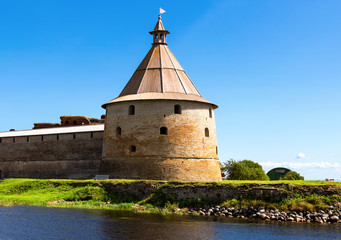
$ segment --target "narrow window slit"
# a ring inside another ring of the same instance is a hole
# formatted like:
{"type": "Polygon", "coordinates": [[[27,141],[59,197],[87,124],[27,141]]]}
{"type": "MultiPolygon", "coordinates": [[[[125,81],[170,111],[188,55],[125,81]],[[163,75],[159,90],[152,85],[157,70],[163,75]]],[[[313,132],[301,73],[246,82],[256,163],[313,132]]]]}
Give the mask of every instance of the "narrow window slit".
{"type": "Polygon", "coordinates": [[[121,133],[122,131],[120,127],[117,127],[116,130],[116,136],[121,136],[121,133]]]}
{"type": "Polygon", "coordinates": [[[135,106],[134,105],[130,105],[129,108],[129,115],[135,115],[135,106]]]}
{"type": "Polygon", "coordinates": [[[209,129],[207,128],[205,128],[205,137],[209,137],[209,129]]]}
{"type": "Polygon", "coordinates": [[[160,134],[163,135],[168,135],[168,131],[167,127],[161,127],[160,130],[160,134]]]}
{"type": "Polygon", "coordinates": [[[181,114],[181,106],[177,104],[177,105],[174,106],[174,113],[177,114],[181,114]]]}

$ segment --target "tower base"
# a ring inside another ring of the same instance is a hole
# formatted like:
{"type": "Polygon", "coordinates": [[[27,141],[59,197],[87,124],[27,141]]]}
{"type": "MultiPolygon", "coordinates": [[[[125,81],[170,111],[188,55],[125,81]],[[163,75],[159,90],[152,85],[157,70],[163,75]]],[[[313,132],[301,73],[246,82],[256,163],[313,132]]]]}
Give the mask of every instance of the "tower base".
{"type": "Polygon", "coordinates": [[[197,159],[177,158],[133,157],[118,157],[113,159],[104,159],[101,161],[99,173],[108,175],[112,179],[140,179],[153,180],[198,181],[222,181],[219,159],[197,159]]]}

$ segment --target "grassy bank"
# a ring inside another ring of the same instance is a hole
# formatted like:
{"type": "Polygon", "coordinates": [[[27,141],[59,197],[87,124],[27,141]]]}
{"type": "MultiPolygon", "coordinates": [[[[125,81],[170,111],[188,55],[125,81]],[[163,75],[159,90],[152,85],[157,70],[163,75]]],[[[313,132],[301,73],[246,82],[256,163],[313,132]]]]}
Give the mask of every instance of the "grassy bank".
{"type": "MultiPolygon", "coordinates": [[[[129,210],[162,213],[166,213],[166,209],[161,209],[153,207],[150,203],[143,206],[135,205],[139,201],[129,196],[126,198],[116,196],[103,187],[102,182],[109,182],[109,180],[104,181],[86,180],[59,180],[51,179],[47,180],[43,179],[8,179],[0,182],[0,206],[7,207],[17,205],[24,205],[71,208],[104,209],[121,210],[129,210]]],[[[114,183],[127,183],[134,182],[134,180],[128,180],[116,179],[114,183]]]]}
{"type": "Polygon", "coordinates": [[[150,181],[120,180],[106,180],[102,181],[88,180],[49,180],[27,179],[7,179],[0,183],[0,206],[27,205],[62,207],[82,208],[128,210],[164,213],[175,212],[184,213],[188,207],[198,207],[206,205],[218,204],[225,207],[244,208],[252,206],[256,207],[261,206],[271,209],[277,209],[285,211],[291,211],[298,210],[303,211],[307,210],[312,211],[329,208],[331,206],[337,207],[341,200],[340,194],[335,194],[341,187],[341,183],[337,182],[311,181],[229,181],[202,183],[180,182],[150,181]],[[239,190],[256,188],[269,189],[279,189],[284,192],[288,193],[288,197],[276,201],[253,199],[252,196],[246,198],[241,196],[227,199],[207,199],[193,198],[177,200],[175,198],[165,197],[165,190],[170,191],[183,188],[217,188],[223,191],[233,189],[239,190]],[[184,211],[179,211],[180,207],[184,211]],[[321,188],[319,191],[314,190],[321,188]]]}

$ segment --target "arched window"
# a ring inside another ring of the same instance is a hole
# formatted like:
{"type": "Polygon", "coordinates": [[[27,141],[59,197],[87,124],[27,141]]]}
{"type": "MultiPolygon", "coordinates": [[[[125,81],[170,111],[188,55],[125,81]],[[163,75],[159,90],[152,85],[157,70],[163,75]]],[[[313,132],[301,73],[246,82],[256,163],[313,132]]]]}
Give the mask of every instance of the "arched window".
{"type": "Polygon", "coordinates": [[[69,125],[69,121],[65,121],[65,125],[69,125]]]}
{"type": "Polygon", "coordinates": [[[116,129],[116,136],[120,136],[121,134],[121,129],[122,128],[118,127],[116,129]]]}
{"type": "Polygon", "coordinates": [[[26,140],[28,143],[30,141],[29,137],[27,137],[26,140]]]}
{"type": "Polygon", "coordinates": [[[73,139],[76,139],[76,134],[74,132],[73,137],[73,139]]]}
{"type": "Polygon", "coordinates": [[[135,115],[135,106],[134,105],[130,105],[129,108],[129,115],[135,115]]]}
{"type": "Polygon", "coordinates": [[[181,114],[181,106],[177,104],[177,105],[174,106],[174,113],[177,114],[181,114]]]}
{"type": "Polygon", "coordinates": [[[77,125],[77,121],[73,121],[73,125],[77,125]]]}
{"type": "Polygon", "coordinates": [[[163,135],[168,135],[168,131],[167,127],[161,127],[160,130],[160,134],[163,135]]]}
{"type": "Polygon", "coordinates": [[[132,152],[136,152],[136,147],[137,146],[133,145],[130,147],[130,151],[132,152]]]}
{"type": "Polygon", "coordinates": [[[218,147],[216,145],[216,154],[218,154],[218,147]]]}
{"type": "Polygon", "coordinates": [[[210,107],[209,112],[209,117],[212,118],[212,109],[210,107]]]}
{"type": "Polygon", "coordinates": [[[209,137],[209,129],[207,128],[205,128],[205,137],[209,137]]]}
{"type": "Polygon", "coordinates": [[[163,39],[163,34],[160,34],[160,38],[163,39]]]}

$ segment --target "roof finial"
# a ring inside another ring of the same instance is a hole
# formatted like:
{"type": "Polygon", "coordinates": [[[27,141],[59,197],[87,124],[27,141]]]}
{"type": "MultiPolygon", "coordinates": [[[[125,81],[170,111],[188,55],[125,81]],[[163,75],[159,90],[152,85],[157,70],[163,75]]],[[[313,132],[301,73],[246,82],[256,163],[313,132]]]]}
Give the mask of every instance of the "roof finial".
{"type": "Polygon", "coordinates": [[[166,11],[160,7],[159,10],[158,20],[156,25],[153,31],[150,31],[149,33],[154,36],[153,39],[153,45],[165,44],[166,46],[166,35],[169,34],[169,31],[165,30],[165,29],[161,20],[161,14],[165,13],[166,11]]]}

